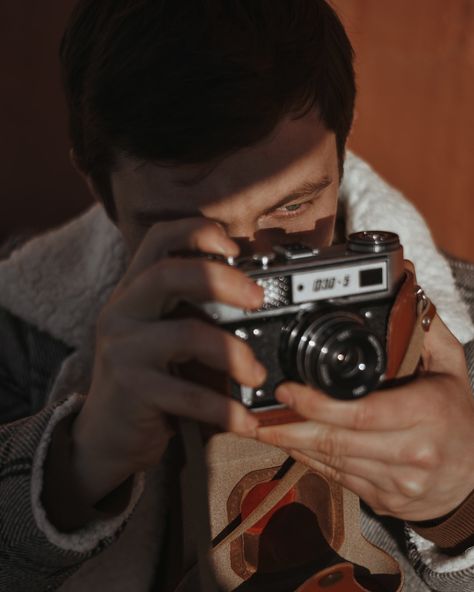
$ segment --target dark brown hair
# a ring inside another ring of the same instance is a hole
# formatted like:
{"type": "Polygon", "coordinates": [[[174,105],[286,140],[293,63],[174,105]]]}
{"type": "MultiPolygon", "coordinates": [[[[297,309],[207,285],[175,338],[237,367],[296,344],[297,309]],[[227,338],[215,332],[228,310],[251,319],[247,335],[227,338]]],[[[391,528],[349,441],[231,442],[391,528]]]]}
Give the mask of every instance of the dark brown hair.
{"type": "Polygon", "coordinates": [[[62,77],[69,108],[71,141],[80,166],[93,180],[109,215],[115,220],[115,210],[109,177],[119,153],[160,164],[189,164],[210,163],[267,137],[285,115],[293,114],[296,119],[316,107],[325,126],[335,132],[341,169],[346,141],[352,122],[355,94],[352,47],[341,23],[332,8],[323,0],[80,0],[73,11],[60,47],[62,77]]]}

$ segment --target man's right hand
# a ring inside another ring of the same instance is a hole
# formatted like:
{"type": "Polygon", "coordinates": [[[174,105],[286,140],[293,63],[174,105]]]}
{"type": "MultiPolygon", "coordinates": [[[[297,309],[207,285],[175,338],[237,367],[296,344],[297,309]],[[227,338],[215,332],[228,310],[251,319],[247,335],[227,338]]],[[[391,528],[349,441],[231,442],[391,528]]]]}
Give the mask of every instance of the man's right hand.
{"type": "Polygon", "coordinates": [[[210,323],[193,318],[179,319],[166,317],[178,301],[214,301],[249,309],[261,307],[264,291],[239,270],[207,258],[170,256],[170,252],[187,250],[234,257],[239,250],[220,225],[202,217],[156,224],[150,229],[137,250],[125,274],[100,313],[97,326],[95,359],[91,387],[83,407],[72,426],[73,459],[72,466],[82,497],[92,506],[117,487],[135,472],[158,465],[173,432],[166,417],[172,415],[195,419],[241,435],[253,435],[258,422],[239,402],[203,386],[189,382],[170,373],[169,368],[171,363],[195,360],[226,373],[237,382],[254,387],[262,383],[265,377],[265,369],[256,359],[250,347],[238,338],[210,323]]]}

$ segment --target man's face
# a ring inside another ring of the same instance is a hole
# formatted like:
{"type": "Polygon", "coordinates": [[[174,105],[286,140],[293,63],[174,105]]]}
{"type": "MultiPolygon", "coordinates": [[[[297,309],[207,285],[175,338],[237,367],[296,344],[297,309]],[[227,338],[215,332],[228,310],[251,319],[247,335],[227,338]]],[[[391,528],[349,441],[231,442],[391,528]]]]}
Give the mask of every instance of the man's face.
{"type": "Polygon", "coordinates": [[[221,223],[231,237],[237,238],[243,252],[262,251],[286,238],[303,240],[317,247],[332,243],[336,213],[339,181],[338,162],[335,135],[323,126],[315,112],[311,112],[303,118],[295,120],[286,117],[269,138],[249,148],[240,150],[224,159],[206,176],[200,180],[193,180],[203,169],[202,165],[164,167],[149,163],[140,163],[129,158],[122,158],[117,171],[112,174],[112,187],[118,214],[117,225],[131,254],[135,252],[150,226],[156,222],[196,216],[203,216],[221,223]]]}

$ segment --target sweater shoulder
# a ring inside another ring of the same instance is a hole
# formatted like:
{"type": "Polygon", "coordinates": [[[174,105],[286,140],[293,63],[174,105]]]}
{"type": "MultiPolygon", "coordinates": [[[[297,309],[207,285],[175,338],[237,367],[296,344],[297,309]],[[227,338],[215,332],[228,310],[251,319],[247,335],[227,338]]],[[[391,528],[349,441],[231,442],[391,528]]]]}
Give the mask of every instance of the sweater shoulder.
{"type": "Polygon", "coordinates": [[[450,265],[456,285],[460,291],[462,297],[468,307],[471,318],[474,319],[474,263],[469,262],[458,259],[446,254],[445,256],[450,265]]]}

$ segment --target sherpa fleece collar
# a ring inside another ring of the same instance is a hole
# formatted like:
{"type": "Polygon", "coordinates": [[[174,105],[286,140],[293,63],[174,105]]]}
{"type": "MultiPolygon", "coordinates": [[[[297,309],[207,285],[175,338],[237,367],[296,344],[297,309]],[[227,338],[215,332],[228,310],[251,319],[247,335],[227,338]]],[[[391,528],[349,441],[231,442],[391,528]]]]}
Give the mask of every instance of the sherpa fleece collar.
{"type": "MultiPolygon", "coordinates": [[[[32,240],[12,254],[10,258],[0,263],[0,306],[75,348],[83,347],[86,341],[93,346],[95,322],[99,312],[126,269],[127,253],[121,234],[107,217],[101,205],[95,205],[73,221],[32,240]]],[[[405,198],[376,175],[368,165],[356,156],[348,153],[340,195],[345,212],[347,232],[369,229],[389,230],[399,234],[405,250],[405,256],[414,262],[419,283],[436,304],[440,316],[460,341],[464,344],[474,338],[474,329],[467,310],[457,291],[448,263],[437,251],[428,228],[422,217],[405,198]]]]}

